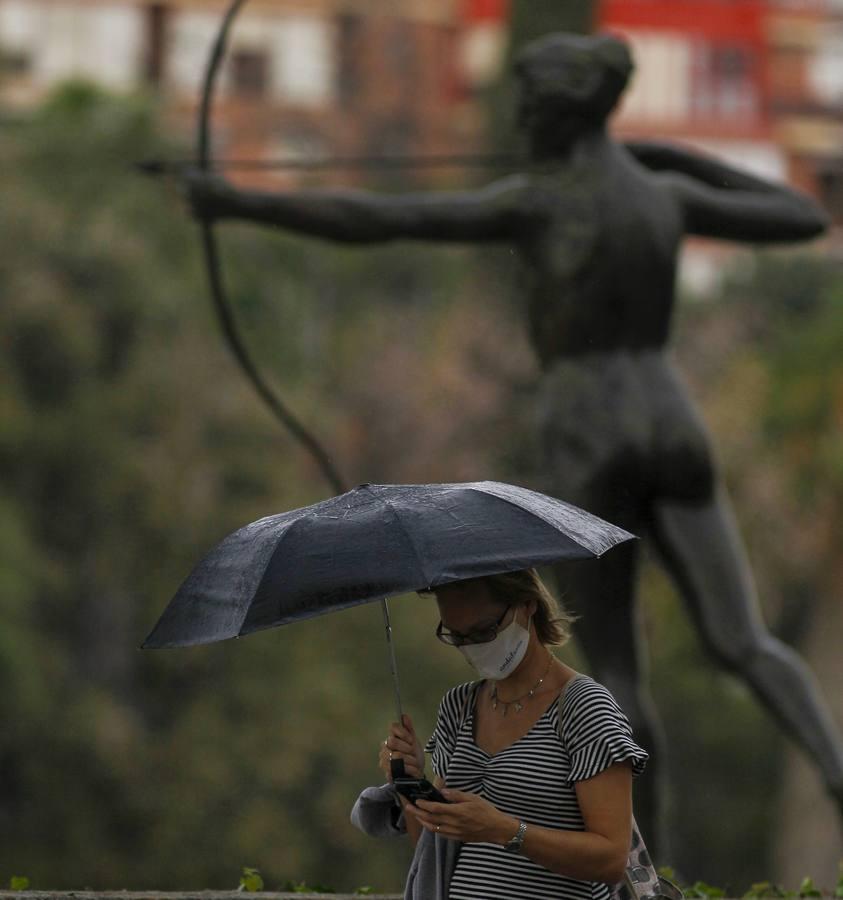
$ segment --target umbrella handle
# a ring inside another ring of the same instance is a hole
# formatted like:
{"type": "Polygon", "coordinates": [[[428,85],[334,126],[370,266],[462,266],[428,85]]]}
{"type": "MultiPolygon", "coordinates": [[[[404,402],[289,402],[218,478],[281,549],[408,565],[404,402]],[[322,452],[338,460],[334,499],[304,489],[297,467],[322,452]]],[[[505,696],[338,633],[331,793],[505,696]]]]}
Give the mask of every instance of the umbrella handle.
{"type": "Polygon", "coordinates": [[[392,675],[397,715],[397,721],[403,725],[403,716],[395,653],[392,638],[392,632],[387,601],[385,598],[381,600],[381,605],[383,614],[386,638],[389,651],[390,661],[390,670],[392,675]]]}

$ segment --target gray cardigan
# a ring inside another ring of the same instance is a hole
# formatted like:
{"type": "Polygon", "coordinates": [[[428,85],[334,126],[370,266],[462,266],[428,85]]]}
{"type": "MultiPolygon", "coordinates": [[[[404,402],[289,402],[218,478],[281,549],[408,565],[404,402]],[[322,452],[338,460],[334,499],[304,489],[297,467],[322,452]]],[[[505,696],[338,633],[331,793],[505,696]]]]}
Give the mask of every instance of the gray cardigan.
{"type": "MultiPolygon", "coordinates": [[[[403,900],[447,900],[450,879],[455,867],[461,843],[422,829],[408,873],[403,900]]],[[[396,792],[390,783],[377,787],[367,787],[360,794],[351,813],[351,822],[363,832],[374,837],[392,837],[406,834],[406,827],[396,792]]]]}

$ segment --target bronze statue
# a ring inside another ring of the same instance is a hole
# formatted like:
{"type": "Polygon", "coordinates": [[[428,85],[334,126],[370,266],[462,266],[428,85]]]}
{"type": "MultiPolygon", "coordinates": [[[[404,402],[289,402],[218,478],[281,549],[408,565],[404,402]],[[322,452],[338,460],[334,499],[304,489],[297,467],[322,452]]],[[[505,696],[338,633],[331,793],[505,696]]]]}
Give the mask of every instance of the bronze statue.
{"type": "MultiPolygon", "coordinates": [[[[538,427],[543,440],[546,480],[540,487],[652,540],[711,654],[746,683],[816,763],[843,814],[843,744],[808,669],[796,653],[768,633],[761,617],[751,574],[703,423],[672,362],[668,346],[675,296],[677,253],[685,234],[763,243],[805,240],[824,232],[828,220],[808,197],[681,148],[654,144],[620,145],[607,134],[606,123],[634,67],[626,44],[613,37],[552,34],[527,45],[515,61],[520,90],[518,119],[529,143],[530,165],[479,190],[385,194],[350,190],[303,190],[284,194],[241,191],[219,178],[198,173],[188,175],[191,200],[198,217],[248,219],[335,241],[360,244],[405,239],[431,241],[502,242],[515,248],[524,266],[530,336],[542,368],[538,427]]],[[[576,631],[594,676],[618,699],[656,767],[664,749],[660,726],[643,676],[635,618],[636,573],[641,547],[626,545],[597,566],[560,570],[569,604],[581,617],[576,631]]],[[[658,784],[651,773],[637,788],[636,813],[645,836],[661,848],[658,784]]]]}

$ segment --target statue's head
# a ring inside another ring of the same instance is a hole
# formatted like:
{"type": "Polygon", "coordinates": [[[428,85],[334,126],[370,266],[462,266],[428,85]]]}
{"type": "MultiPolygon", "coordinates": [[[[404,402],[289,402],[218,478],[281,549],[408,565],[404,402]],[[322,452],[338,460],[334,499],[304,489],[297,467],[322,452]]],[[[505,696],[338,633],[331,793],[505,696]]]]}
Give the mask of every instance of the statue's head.
{"type": "Polygon", "coordinates": [[[519,120],[529,129],[571,120],[587,124],[602,124],[614,108],[635,66],[628,46],[622,39],[608,35],[580,35],[564,33],[553,33],[529,43],[515,57],[514,71],[520,82],[519,120]]]}

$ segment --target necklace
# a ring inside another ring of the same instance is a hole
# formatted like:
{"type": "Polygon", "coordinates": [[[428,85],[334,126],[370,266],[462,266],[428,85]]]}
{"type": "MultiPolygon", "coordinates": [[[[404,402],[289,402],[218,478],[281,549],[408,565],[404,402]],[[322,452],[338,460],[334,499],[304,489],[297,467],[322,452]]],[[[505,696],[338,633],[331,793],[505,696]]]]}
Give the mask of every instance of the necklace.
{"type": "Polygon", "coordinates": [[[517,714],[525,707],[523,701],[529,701],[542,684],[549,673],[553,660],[551,655],[546,669],[542,676],[534,686],[526,693],[520,697],[509,701],[500,700],[497,694],[497,683],[493,686],[491,694],[491,702],[493,710],[497,710],[499,704],[503,706],[503,715],[506,716],[510,706],[512,706],[517,714]]]}

